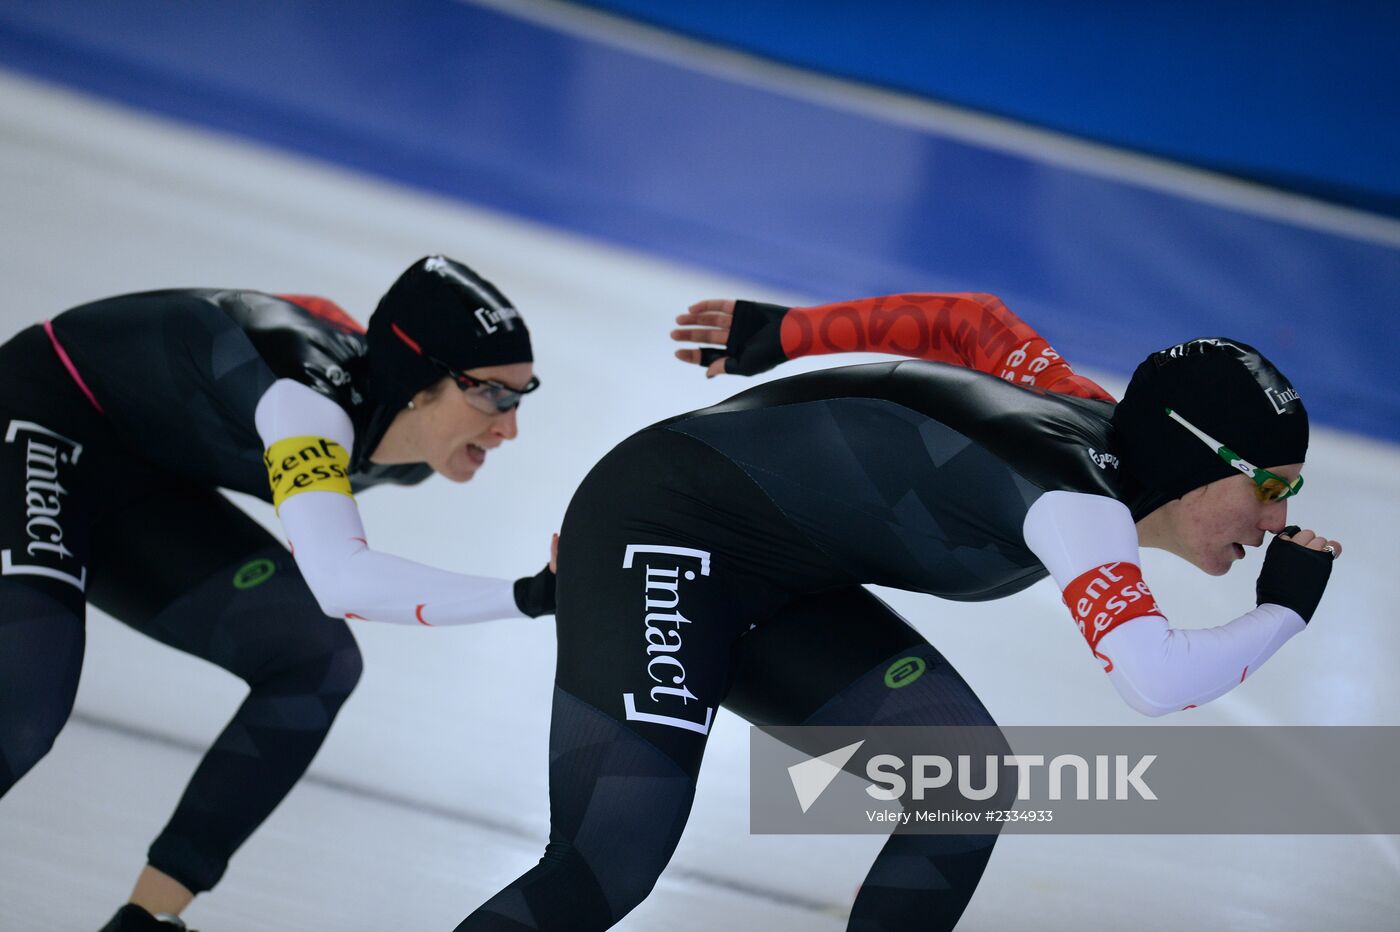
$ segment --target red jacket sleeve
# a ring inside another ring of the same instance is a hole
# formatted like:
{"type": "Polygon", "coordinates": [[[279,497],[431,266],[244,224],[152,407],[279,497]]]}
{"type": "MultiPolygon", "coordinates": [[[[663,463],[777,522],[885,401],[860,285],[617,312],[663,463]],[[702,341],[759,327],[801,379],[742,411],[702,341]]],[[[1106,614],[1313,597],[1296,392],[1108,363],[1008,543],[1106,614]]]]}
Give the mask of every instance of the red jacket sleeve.
{"type": "Polygon", "coordinates": [[[1076,374],[1048,342],[993,295],[976,293],[902,294],[793,309],[782,318],[781,346],[787,358],[841,352],[879,352],[968,366],[1018,384],[1036,386],[1064,394],[1113,401],[1107,392],[1090,380],[1076,374]]]}

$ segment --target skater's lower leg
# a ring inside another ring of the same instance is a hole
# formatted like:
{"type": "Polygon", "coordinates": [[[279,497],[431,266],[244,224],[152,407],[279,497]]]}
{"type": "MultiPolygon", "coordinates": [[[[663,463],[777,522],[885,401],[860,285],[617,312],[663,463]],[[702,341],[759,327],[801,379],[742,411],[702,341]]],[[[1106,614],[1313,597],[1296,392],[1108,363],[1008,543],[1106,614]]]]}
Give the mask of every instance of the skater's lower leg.
{"type": "Polygon", "coordinates": [[[140,906],[152,914],[168,913],[178,915],[189,905],[195,894],[176,880],[154,867],[147,865],[140,874],[128,901],[140,906]]]}

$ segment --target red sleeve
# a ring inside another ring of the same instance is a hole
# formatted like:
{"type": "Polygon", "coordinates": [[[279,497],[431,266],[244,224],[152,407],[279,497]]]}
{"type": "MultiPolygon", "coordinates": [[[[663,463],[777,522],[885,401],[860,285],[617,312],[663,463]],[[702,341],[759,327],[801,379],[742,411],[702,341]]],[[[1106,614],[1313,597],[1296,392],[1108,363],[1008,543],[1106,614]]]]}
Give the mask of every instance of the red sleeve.
{"type": "Polygon", "coordinates": [[[1037,386],[1063,394],[1114,401],[1100,386],[1075,373],[1044,339],[993,295],[976,293],[949,294],[900,294],[791,310],[782,320],[781,339],[784,354],[790,359],[801,356],[843,352],[879,352],[968,366],[1018,384],[1037,386]]]}
{"type": "Polygon", "coordinates": [[[328,299],[312,295],[290,294],[279,294],[274,296],[296,305],[316,317],[342,329],[362,334],[366,332],[365,327],[349,315],[336,304],[328,299]]]}

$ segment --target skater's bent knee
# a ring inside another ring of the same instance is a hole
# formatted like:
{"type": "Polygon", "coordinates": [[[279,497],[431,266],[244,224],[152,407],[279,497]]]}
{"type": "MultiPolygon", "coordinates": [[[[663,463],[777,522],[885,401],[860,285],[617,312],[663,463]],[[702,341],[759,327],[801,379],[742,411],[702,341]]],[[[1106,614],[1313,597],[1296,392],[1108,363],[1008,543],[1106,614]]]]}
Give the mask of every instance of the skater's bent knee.
{"type": "Polygon", "coordinates": [[[51,749],[64,722],[41,717],[26,721],[20,721],[0,730],[0,795],[2,795],[41,760],[51,749]]]}
{"type": "Polygon", "coordinates": [[[342,702],[355,688],[363,671],[363,658],[359,648],[343,622],[325,620],[325,624],[331,629],[312,639],[301,637],[281,645],[270,645],[268,657],[255,673],[243,677],[254,689],[275,685],[278,692],[284,694],[312,694],[342,702]]]}

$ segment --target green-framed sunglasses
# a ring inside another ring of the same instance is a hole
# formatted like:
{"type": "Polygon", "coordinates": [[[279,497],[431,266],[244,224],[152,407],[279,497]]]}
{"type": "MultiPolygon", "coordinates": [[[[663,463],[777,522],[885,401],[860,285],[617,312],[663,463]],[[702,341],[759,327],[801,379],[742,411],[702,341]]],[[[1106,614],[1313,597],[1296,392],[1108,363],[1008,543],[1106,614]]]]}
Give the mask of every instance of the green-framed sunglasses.
{"type": "Polygon", "coordinates": [[[1166,412],[1169,417],[1178,422],[1209,447],[1224,461],[1251,479],[1254,484],[1254,492],[1257,499],[1267,503],[1280,501],[1298,494],[1304,483],[1302,475],[1291,481],[1268,470],[1255,466],[1215,439],[1189,422],[1171,409],[1167,407],[1166,412]]]}

